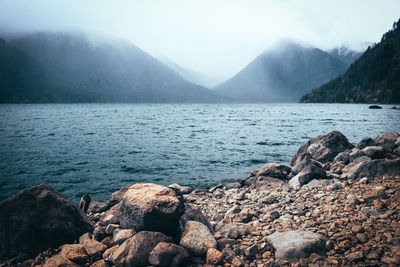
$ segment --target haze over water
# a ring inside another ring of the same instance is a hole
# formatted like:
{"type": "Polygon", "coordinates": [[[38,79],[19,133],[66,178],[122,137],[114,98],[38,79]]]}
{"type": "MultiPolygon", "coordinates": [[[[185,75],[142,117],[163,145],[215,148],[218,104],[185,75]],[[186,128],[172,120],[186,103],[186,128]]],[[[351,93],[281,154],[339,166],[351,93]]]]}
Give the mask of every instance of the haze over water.
{"type": "Polygon", "coordinates": [[[0,201],[5,199],[25,188],[42,183],[48,184],[76,203],[84,193],[89,192],[94,200],[103,201],[113,192],[125,185],[140,182],[154,182],[167,185],[173,183],[192,186],[205,186],[244,179],[252,169],[259,168],[269,162],[290,163],[291,158],[302,143],[312,137],[338,129],[354,144],[366,137],[373,137],[385,131],[400,131],[400,112],[386,106],[381,110],[369,110],[368,105],[336,104],[118,104],[33,104],[29,105],[0,105],[0,201]]]}

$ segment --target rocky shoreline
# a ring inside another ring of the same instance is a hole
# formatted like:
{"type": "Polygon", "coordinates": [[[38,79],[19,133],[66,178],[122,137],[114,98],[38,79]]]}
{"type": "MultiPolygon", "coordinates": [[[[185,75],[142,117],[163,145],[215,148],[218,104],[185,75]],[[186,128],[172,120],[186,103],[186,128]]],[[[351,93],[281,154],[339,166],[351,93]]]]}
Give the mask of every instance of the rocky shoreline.
{"type": "Polygon", "coordinates": [[[154,184],[140,184],[128,185],[113,193],[107,203],[91,202],[86,213],[45,184],[24,190],[0,204],[0,266],[215,266],[400,266],[400,135],[395,132],[384,133],[374,138],[363,139],[354,147],[340,132],[334,131],[311,139],[301,146],[289,165],[269,163],[259,170],[255,170],[244,180],[225,185],[217,185],[207,189],[194,189],[174,184],[167,187],[154,184]]]}

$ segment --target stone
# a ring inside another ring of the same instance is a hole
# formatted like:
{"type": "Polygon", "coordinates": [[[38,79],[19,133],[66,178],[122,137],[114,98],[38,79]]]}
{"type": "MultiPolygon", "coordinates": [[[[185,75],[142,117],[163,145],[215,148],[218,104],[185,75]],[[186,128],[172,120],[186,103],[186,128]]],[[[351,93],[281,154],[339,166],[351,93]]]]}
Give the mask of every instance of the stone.
{"type": "Polygon", "coordinates": [[[321,235],[312,232],[300,231],[290,231],[288,232],[276,232],[273,234],[268,236],[267,240],[275,250],[275,257],[278,259],[290,261],[297,261],[301,258],[306,258],[310,256],[314,252],[320,255],[324,255],[326,250],[326,238],[321,235]]]}
{"type": "Polygon", "coordinates": [[[112,235],[115,230],[118,229],[119,229],[120,225],[118,224],[108,224],[105,230],[106,234],[111,235],[112,235]]]}
{"type": "Polygon", "coordinates": [[[95,262],[90,265],[92,267],[109,267],[110,265],[102,259],[99,260],[95,262]]]}
{"type": "Polygon", "coordinates": [[[383,158],[385,154],[385,150],[380,146],[369,146],[367,147],[366,147],[361,150],[363,154],[364,154],[372,159],[374,159],[383,158]]]}
{"type": "Polygon", "coordinates": [[[362,209],[361,207],[361,212],[367,215],[375,216],[379,216],[381,213],[378,211],[367,207],[363,207],[362,209]]]}
{"type": "Polygon", "coordinates": [[[180,220],[181,222],[183,227],[185,227],[186,222],[189,221],[196,221],[200,222],[208,227],[211,232],[213,232],[213,228],[206,216],[197,208],[192,204],[188,203],[185,203],[184,205],[185,209],[184,214],[181,216],[180,220]]]}
{"type": "Polygon", "coordinates": [[[301,185],[298,178],[299,178],[299,174],[296,175],[289,180],[289,185],[293,188],[297,190],[299,190],[301,187],[301,185]]]}
{"type": "Polygon", "coordinates": [[[384,150],[391,153],[396,146],[395,144],[398,138],[399,138],[399,134],[397,132],[391,131],[393,132],[386,132],[381,134],[374,138],[374,141],[377,146],[379,146],[383,147],[384,150]]]}
{"type": "Polygon", "coordinates": [[[81,264],[87,262],[89,258],[87,253],[83,245],[81,244],[66,244],[62,246],[62,248],[60,254],[61,255],[70,260],[76,263],[81,264]]]}
{"type": "Polygon", "coordinates": [[[275,178],[287,180],[287,177],[291,171],[291,167],[287,165],[274,163],[267,163],[261,170],[260,169],[256,175],[256,177],[263,176],[271,177],[275,178]]]}
{"type": "Polygon", "coordinates": [[[79,244],[82,244],[87,241],[92,239],[92,235],[90,233],[86,233],[82,235],[79,237],[79,244]]]}
{"type": "Polygon", "coordinates": [[[228,238],[223,238],[225,237],[218,239],[217,242],[217,248],[218,250],[222,250],[228,245],[232,246],[238,242],[234,239],[228,238]]]}
{"type": "Polygon", "coordinates": [[[83,245],[88,255],[95,258],[98,257],[100,257],[107,248],[108,247],[104,244],[93,239],[89,239],[91,240],[85,240],[82,245],[83,245]]]}
{"type": "Polygon", "coordinates": [[[323,169],[318,167],[314,165],[307,165],[299,174],[295,175],[298,176],[298,180],[301,186],[308,183],[309,182],[314,179],[322,179],[326,178],[326,173],[323,169]]]}
{"type": "Polygon", "coordinates": [[[258,253],[258,245],[253,245],[245,249],[245,256],[248,258],[250,258],[254,256],[258,253]]]}
{"type": "Polygon", "coordinates": [[[376,144],[372,138],[366,138],[362,140],[355,146],[359,149],[362,149],[368,146],[376,146],[376,144]]]}
{"type": "Polygon", "coordinates": [[[204,256],[207,252],[208,248],[212,247],[216,249],[217,243],[214,237],[208,228],[208,227],[201,223],[196,221],[188,221],[185,226],[185,228],[180,241],[180,245],[186,249],[187,249],[189,253],[198,256],[204,256]]]}
{"type": "Polygon", "coordinates": [[[182,199],[177,196],[175,190],[159,185],[147,183],[141,184],[140,183],[132,186],[124,193],[120,209],[120,224],[122,228],[131,228],[138,232],[142,230],[155,231],[161,232],[170,235],[176,235],[179,223],[179,219],[184,211],[184,207],[182,199]]]}
{"type": "Polygon", "coordinates": [[[120,209],[122,204],[120,203],[118,203],[111,208],[102,215],[99,220],[99,225],[104,226],[106,226],[110,224],[119,224],[120,216],[120,209]]]}
{"type": "Polygon", "coordinates": [[[112,206],[116,205],[116,204],[121,202],[123,200],[123,196],[125,192],[129,189],[131,185],[126,185],[119,190],[113,193],[112,194],[107,204],[111,207],[112,206]]]}
{"type": "Polygon", "coordinates": [[[97,226],[93,231],[93,236],[95,240],[100,241],[106,236],[105,227],[101,226],[97,226]]]}
{"type": "Polygon", "coordinates": [[[105,250],[102,256],[105,261],[110,262],[111,262],[111,259],[113,254],[119,247],[119,245],[114,245],[116,246],[113,246],[105,250]]]}
{"type": "Polygon", "coordinates": [[[358,252],[354,252],[346,256],[346,259],[350,261],[351,262],[356,262],[364,260],[364,255],[363,251],[356,251],[358,252]]]}
{"type": "Polygon", "coordinates": [[[276,196],[275,194],[269,194],[268,196],[264,197],[261,201],[262,203],[267,204],[272,204],[276,202],[277,201],[276,196]]]}
{"type": "Polygon", "coordinates": [[[43,265],[43,267],[67,267],[65,266],[72,267],[77,267],[80,265],[76,264],[62,255],[58,254],[48,259],[43,265]]]}
{"type": "Polygon", "coordinates": [[[163,234],[159,232],[141,231],[124,242],[115,250],[111,258],[113,263],[117,266],[144,266],[148,265],[148,259],[151,252],[156,246],[159,242],[172,242],[172,239],[163,234]]]}
{"type": "Polygon", "coordinates": [[[337,174],[341,174],[343,169],[345,166],[341,161],[337,161],[339,162],[335,162],[330,168],[330,171],[333,173],[337,174]]]}
{"type": "Polygon", "coordinates": [[[233,182],[235,183],[230,183],[225,185],[224,188],[226,190],[241,188],[242,186],[243,185],[239,182],[233,182]]]}
{"type": "Polygon", "coordinates": [[[182,247],[172,243],[160,242],[156,246],[151,252],[148,259],[150,265],[155,266],[163,266],[168,267],[166,266],[175,267],[184,266],[187,262],[189,258],[189,253],[182,247]]]}
{"type": "Polygon", "coordinates": [[[310,188],[310,189],[319,187],[323,185],[323,184],[320,180],[314,179],[312,180],[303,186],[306,188],[310,188]]]}
{"type": "Polygon", "coordinates": [[[91,213],[100,213],[105,211],[109,209],[109,205],[108,207],[107,203],[103,202],[91,201],[89,206],[88,208],[88,212],[91,213]]]}
{"type": "Polygon", "coordinates": [[[341,133],[337,131],[334,131],[326,135],[321,135],[311,139],[304,143],[299,149],[291,161],[291,166],[294,166],[301,161],[306,154],[310,154],[311,158],[320,162],[325,163],[333,160],[337,154],[346,150],[347,149],[352,149],[354,146],[348,142],[347,138],[341,133]]]}
{"type": "Polygon", "coordinates": [[[137,233],[132,229],[116,229],[113,233],[113,241],[118,245],[122,244],[123,242],[135,234],[137,233]]]}
{"type": "Polygon", "coordinates": [[[218,250],[214,248],[209,248],[207,251],[206,260],[206,264],[213,265],[218,265],[222,263],[223,259],[223,253],[218,250]]]}
{"type": "Polygon", "coordinates": [[[248,235],[250,232],[250,228],[247,224],[239,223],[230,223],[228,224],[224,224],[220,225],[216,228],[218,232],[220,232],[222,237],[233,239],[236,239],[240,237],[248,235]]]}
{"type": "Polygon", "coordinates": [[[373,177],[394,176],[400,174],[400,159],[388,160],[390,159],[376,159],[374,160],[361,162],[351,166],[345,173],[343,169],[343,176],[349,179],[354,180],[358,178],[369,177],[373,177]]]}
{"type": "Polygon", "coordinates": [[[73,203],[47,185],[42,184],[22,191],[16,195],[0,203],[0,258],[11,258],[21,254],[25,254],[32,257],[49,248],[56,248],[63,244],[72,243],[79,238],[81,234],[92,230],[92,226],[83,212],[73,203]]]}
{"type": "Polygon", "coordinates": [[[382,199],[387,198],[387,196],[385,192],[385,188],[383,187],[378,187],[380,188],[375,188],[371,191],[368,192],[363,195],[363,198],[365,202],[372,202],[377,199],[382,199]]]}

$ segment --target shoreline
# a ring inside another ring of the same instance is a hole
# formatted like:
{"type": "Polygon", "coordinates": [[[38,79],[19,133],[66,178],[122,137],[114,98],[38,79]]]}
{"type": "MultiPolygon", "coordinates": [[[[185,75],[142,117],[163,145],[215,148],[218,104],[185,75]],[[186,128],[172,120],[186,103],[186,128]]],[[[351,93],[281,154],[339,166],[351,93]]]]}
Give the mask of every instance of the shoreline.
{"type": "MultiPolygon", "coordinates": [[[[27,196],[36,198],[39,204],[46,197],[47,212],[51,212],[52,201],[68,206],[68,216],[75,216],[72,225],[74,234],[67,240],[42,245],[54,247],[49,250],[32,252],[32,246],[22,248],[18,239],[33,228],[14,228],[15,232],[2,236],[1,259],[9,258],[1,266],[12,266],[20,262],[20,266],[60,266],[64,264],[72,266],[145,266],[149,264],[156,266],[201,266],[205,264],[220,266],[291,266],[360,264],[365,263],[379,265],[396,266],[400,260],[400,142],[399,134],[395,132],[384,133],[374,138],[363,139],[355,147],[338,131],[310,139],[302,145],[292,159],[291,165],[268,163],[260,170],[253,170],[246,179],[224,185],[216,185],[206,189],[184,187],[174,184],[167,187],[154,184],[140,184],[128,185],[113,193],[107,202],[92,202],[88,207],[87,216],[59,193],[46,186],[38,186],[28,189],[1,203],[0,226],[13,225],[20,219],[10,215],[18,214],[26,221],[33,220],[24,210],[27,196]],[[21,212],[8,208],[21,207],[21,212]],[[150,245],[149,240],[158,240],[150,245]]],[[[50,240],[28,239],[24,242],[37,245],[50,240]]],[[[55,234],[50,226],[46,231],[55,234]]]]}

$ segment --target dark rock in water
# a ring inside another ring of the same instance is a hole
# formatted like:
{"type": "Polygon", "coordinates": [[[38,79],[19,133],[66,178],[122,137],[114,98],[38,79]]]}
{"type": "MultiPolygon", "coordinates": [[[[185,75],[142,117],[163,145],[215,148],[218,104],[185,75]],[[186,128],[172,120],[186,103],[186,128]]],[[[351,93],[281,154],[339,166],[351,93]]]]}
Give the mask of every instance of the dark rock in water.
{"type": "Polygon", "coordinates": [[[393,151],[396,146],[396,142],[399,137],[399,135],[397,132],[391,131],[393,132],[386,132],[381,134],[374,138],[374,142],[375,142],[377,146],[382,146],[385,151],[389,152],[393,152],[393,151]]]}
{"type": "Polygon", "coordinates": [[[79,208],[85,213],[87,213],[89,206],[91,202],[91,196],[87,193],[83,195],[81,199],[79,204],[79,208]]]}
{"type": "Polygon", "coordinates": [[[46,250],[52,247],[54,248],[66,243],[73,243],[83,233],[90,231],[92,227],[87,218],[78,207],[59,193],[47,185],[42,184],[22,191],[16,195],[0,203],[0,258],[11,258],[21,253],[25,253],[30,256],[34,256],[38,253],[46,250]]]}
{"type": "Polygon", "coordinates": [[[303,258],[307,258],[313,253],[324,255],[326,251],[326,238],[316,233],[303,231],[291,231],[289,232],[277,232],[267,237],[267,241],[271,244],[275,251],[275,255],[276,259],[280,259],[290,261],[297,261],[303,258]]]}
{"type": "Polygon", "coordinates": [[[396,159],[378,159],[367,161],[363,161],[356,164],[347,169],[343,169],[343,173],[342,176],[351,179],[356,179],[366,177],[375,177],[392,176],[396,176],[400,175],[400,158],[396,159]]]}
{"type": "Polygon", "coordinates": [[[171,238],[168,237],[163,234],[158,232],[142,231],[123,242],[119,248],[115,250],[112,256],[112,262],[117,266],[130,266],[139,267],[148,265],[148,259],[151,252],[156,246],[159,242],[172,242],[171,238]]]}
{"type": "Polygon", "coordinates": [[[179,224],[179,220],[184,211],[183,200],[176,195],[175,191],[164,186],[147,183],[142,184],[137,184],[130,186],[123,196],[120,209],[120,224],[122,228],[132,228],[138,232],[142,230],[156,231],[159,232],[174,236],[177,234],[179,224]]]}
{"type": "Polygon", "coordinates": [[[181,218],[180,219],[183,227],[185,227],[185,224],[189,221],[197,221],[202,223],[208,227],[211,232],[213,232],[213,228],[206,216],[197,208],[193,205],[188,203],[185,203],[185,211],[181,218]]]}
{"type": "Polygon", "coordinates": [[[382,107],[378,105],[373,105],[369,106],[369,109],[382,109],[382,107]]]}
{"type": "Polygon", "coordinates": [[[366,138],[362,140],[355,146],[359,149],[362,149],[368,146],[374,146],[376,145],[375,141],[371,138],[366,138]]]}
{"type": "Polygon", "coordinates": [[[291,166],[294,166],[300,162],[301,162],[304,157],[307,153],[311,155],[311,158],[320,162],[325,163],[333,160],[337,154],[346,150],[347,149],[352,149],[354,146],[348,142],[347,138],[341,133],[337,131],[334,131],[326,135],[321,135],[317,137],[311,139],[304,143],[299,149],[293,158],[291,162],[291,166]]]}
{"type": "Polygon", "coordinates": [[[263,176],[271,177],[281,179],[287,179],[287,177],[291,171],[291,167],[283,164],[271,163],[267,163],[261,170],[260,169],[256,175],[256,177],[263,176]]]}
{"type": "Polygon", "coordinates": [[[187,262],[189,258],[189,253],[182,247],[172,243],[160,242],[151,252],[148,260],[150,265],[155,266],[175,267],[184,266],[187,262]]]}

